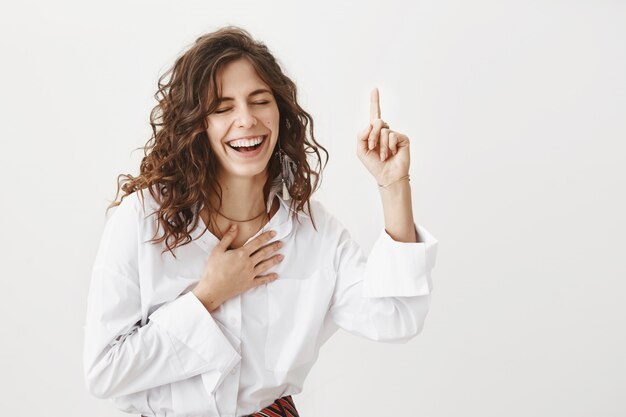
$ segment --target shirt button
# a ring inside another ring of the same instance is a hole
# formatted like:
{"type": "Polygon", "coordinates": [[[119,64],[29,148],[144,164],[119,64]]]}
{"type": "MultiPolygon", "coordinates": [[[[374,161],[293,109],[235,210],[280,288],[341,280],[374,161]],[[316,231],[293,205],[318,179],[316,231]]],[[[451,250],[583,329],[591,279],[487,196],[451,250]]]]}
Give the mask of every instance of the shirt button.
{"type": "Polygon", "coordinates": [[[238,365],[236,366],[231,370],[230,374],[233,375],[236,373],[237,367],[238,365]]]}

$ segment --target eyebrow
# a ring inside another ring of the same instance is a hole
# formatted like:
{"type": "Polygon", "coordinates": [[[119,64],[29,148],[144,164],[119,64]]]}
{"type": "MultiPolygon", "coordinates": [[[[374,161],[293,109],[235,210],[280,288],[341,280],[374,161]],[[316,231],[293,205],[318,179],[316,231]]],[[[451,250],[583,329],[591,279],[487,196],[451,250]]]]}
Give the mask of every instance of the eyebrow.
{"type": "MultiPolygon", "coordinates": [[[[268,93],[272,94],[273,93],[269,90],[264,88],[260,88],[253,91],[247,96],[249,97],[260,94],[264,93],[268,93]]],[[[222,103],[226,101],[232,101],[235,99],[231,97],[221,97],[219,98],[218,99],[218,103],[222,103]]]]}

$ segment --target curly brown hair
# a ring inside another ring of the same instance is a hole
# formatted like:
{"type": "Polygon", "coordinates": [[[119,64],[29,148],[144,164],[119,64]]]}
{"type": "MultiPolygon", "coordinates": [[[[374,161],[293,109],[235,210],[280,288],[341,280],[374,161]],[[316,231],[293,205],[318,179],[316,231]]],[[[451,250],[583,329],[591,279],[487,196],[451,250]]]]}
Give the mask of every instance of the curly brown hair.
{"type": "MultiPolygon", "coordinates": [[[[197,38],[194,44],[177,59],[174,65],[159,78],[156,99],[158,103],[150,112],[151,137],[143,148],[144,152],[139,175],[121,174],[117,177],[117,191],[114,199],[105,212],[118,205],[128,195],[147,188],[160,207],[155,212],[158,222],[157,230],[150,242],[157,244],[165,241],[166,249],[175,257],[173,249],[191,242],[190,230],[197,228],[200,217],[198,208],[209,202],[209,193],[216,193],[221,204],[222,190],[217,180],[218,161],[210,146],[207,131],[207,117],[218,107],[217,74],[226,64],[241,58],[248,59],[261,79],[270,86],[278,106],[280,119],[278,140],[283,151],[295,161],[294,182],[289,191],[292,198],[291,211],[292,218],[307,205],[309,214],[316,230],[310,208],[310,196],[321,186],[321,174],[328,161],[328,151],[314,139],[313,118],[297,103],[297,89],[295,83],[285,75],[265,44],[253,39],[249,32],[237,26],[229,25],[197,38]],[[306,160],[308,154],[316,155],[317,165],[314,171],[306,160]],[[327,155],[323,168],[319,148],[327,155]],[[117,202],[120,189],[125,193],[117,202]],[[164,234],[157,238],[161,226],[164,234]],[[307,126],[309,130],[310,139],[307,139],[307,126]]],[[[268,164],[268,176],[263,190],[266,204],[270,190],[280,175],[280,161],[274,152],[268,164]]]]}

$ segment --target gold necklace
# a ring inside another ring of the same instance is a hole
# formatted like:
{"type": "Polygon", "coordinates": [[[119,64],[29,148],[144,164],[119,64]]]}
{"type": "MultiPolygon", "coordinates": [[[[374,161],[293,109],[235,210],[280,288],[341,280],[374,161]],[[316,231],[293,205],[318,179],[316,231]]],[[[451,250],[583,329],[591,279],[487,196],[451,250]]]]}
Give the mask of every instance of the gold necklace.
{"type": "MultiPolygon", "coordinates": [[[[268,215],[268,221],[269,219],[269,214],[264,210],[258,215],[246,220],[238,220],[230,218],[222,213],[218,210],[216,208],[215,212],[216,212],[223,217],[231,221],[238,222],[248,222],[254,220],[258,218],[264,214],[268,215]]],[[[216,227],[219,232],[219,236],[224,236],[224,234],[220,227],[217,224],[217,220],[214,225],[216,227]]]]}
{"type": "MultiPolygon", "coordinates": [[[[217,224],[217,222],[215,222],[215,226],[219,232],[220,239],[222,239],[225,234],[217,224]]],[[[266,212],[260,214],[265,214],[267,215],[267,219],[269,222],[269,213],[264,213],[266,212]]],[[[258,216],[254,217],[256,218],[260,217],[258,216]]],[[[263,222],[262,224],[264,225],[265,223],[263,222]]],[[[229,248],[230,250],[230,247],[229,248]]]]}
{"type": "Polygon", "coordinates": [[[257,219],[259,217],[265,213],[265,211],[263,211],[259,214],[249,219],[245,220],[237,220],[230,218],[226,216],[218,210],[216,210],[218,214],[219,214],[223,217],[229,220],[237,222],[246,222],[257,219]]]}

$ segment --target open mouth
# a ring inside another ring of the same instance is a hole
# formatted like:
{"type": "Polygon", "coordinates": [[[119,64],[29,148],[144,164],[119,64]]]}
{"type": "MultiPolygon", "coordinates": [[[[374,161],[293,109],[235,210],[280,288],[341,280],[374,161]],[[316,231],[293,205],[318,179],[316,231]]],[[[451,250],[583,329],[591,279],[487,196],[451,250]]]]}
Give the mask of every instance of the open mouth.
{"type": "Polygon", "coordinates": [[[253,152],[261,147],[265,142],[267,138],[267,135],[263,135],[261,138],[261,141],[257,144],[250,146],[232,146],[229,142],[228,146],[234,150],[238,152],[243,154],[253,152]]]}

